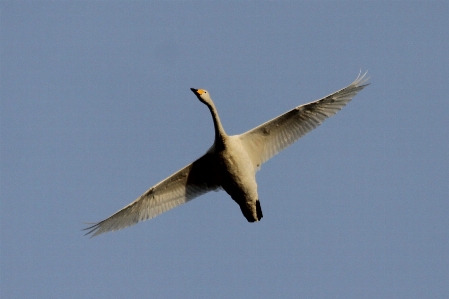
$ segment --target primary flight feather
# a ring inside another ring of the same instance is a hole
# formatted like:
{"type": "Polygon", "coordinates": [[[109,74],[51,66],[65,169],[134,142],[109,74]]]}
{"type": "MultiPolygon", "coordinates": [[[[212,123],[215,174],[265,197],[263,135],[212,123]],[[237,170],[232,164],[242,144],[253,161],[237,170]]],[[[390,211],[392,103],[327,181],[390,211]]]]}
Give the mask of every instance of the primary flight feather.
{"type": "Polygon", "coordinates": [[[107,232],[122,229],[144,220],[150,219],[164,212],[189,201],[207,192],[223,188],[239,206],[245,218],[250,222],[259,221],[263,216],[258,196],[255,175],[260,166],[269,159],[321,124],[326,119],[335,114],[350,101],[361,90],[367,86],[366,82],[365,73],[348,86],[321,99],[297,107],[259,126],[240,135],[228,136],[224,131],[214,104],[208,92],[203,89],[191,89],[201,102],[209,108],[213,119],[215,134],[215,141],[209,150],[201,157],[151,188],[134,201],[111,216],[85,229],[94,236],[107,232]]]}

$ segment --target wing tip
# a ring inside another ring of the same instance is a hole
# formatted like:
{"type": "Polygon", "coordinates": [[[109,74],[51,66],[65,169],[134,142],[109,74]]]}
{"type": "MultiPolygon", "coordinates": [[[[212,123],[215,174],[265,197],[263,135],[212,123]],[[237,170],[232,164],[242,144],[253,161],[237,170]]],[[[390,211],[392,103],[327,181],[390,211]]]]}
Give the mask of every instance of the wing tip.
{"type": "Polygon", "coordinates": [[[101,222],[87,222],[84,224],[91,225],[81,230],[84,231],[88,231],[83,235],[86,236],[90,235],[90,238],[92,238],[96,236],[109,231],[103,227],[103,230],[102,227],[101,227],[104,221],[99,221],[101,222]]]}
{"type": "Polygon", "coordinates": [[[351,85],[355,87],[359,87],[363,88],[368,85],[371,84],[366,82],[370,79],[370,77],[366,77],[368,70],[363,73],[363,75],[362,76],[362,71],[361,68],[357,77],[351,85]]]}

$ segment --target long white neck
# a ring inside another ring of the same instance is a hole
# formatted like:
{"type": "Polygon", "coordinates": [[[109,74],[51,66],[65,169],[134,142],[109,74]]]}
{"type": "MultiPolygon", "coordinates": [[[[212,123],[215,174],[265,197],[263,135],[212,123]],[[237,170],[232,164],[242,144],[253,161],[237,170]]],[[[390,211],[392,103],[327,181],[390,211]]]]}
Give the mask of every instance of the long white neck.
{"type": "Polygon", "coordinates": [[[215,145],[216,149],[220,149],[224,148],[225,142],[226,137],[228,137],[222,125],[217,111],[212,101],[207,103],[206,104],[210,111],[213,119],[215,132],[215,145]]]}

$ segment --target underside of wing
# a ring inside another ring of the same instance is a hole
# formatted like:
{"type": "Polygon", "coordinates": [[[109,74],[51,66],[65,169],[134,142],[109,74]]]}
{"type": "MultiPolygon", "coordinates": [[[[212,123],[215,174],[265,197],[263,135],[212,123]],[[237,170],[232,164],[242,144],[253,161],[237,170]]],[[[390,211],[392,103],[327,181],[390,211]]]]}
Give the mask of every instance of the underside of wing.
{"type": "Polygon", "coordinates": [[[215,161],[211,153],[207,153],[191,164],[185,167],[151,188],[133,202],[106,219],[95,224],[85,229],[88,230],[87,234],[93,233],[94,236],[111,231],[119,230],[133,225],[137,223],[154,217],[162,213],[191,200],[205,193],[219,188],[214,172],[215,161]]]}
{"type": "Polygon", "coordinates": [[[241,141],[250,155],[254,166],[257,170],[266,161],[287,147],[318,126],[326,119],[334,115],[343,107],[361,90],[369,84],[365,84],[368,78],[365,78],[365,73],[348,86],[321,99],[297,107],[255,128],[240,135],[241,141]]]}

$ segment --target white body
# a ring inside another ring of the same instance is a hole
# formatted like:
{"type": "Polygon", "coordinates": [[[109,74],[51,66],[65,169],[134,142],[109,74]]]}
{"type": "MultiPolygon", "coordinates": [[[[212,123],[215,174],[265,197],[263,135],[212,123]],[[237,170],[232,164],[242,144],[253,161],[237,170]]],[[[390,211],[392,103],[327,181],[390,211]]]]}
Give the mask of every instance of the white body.
{"type": "Polygon", "coordinates": [[[247,220],[251,222],[257,221],[261,219],[262,215],[259,202],[259,215],[257,208],[258,195],[257,190],[257,185],[255,177],[256,169],[253,164],[246,149],[242,143],[239,136],[226,136],[224,142],[224,150],[215,152],[220,166],[218,169],[220,179],[220,183],[223,188],[240,207],[242,212],[247,220]]]}

